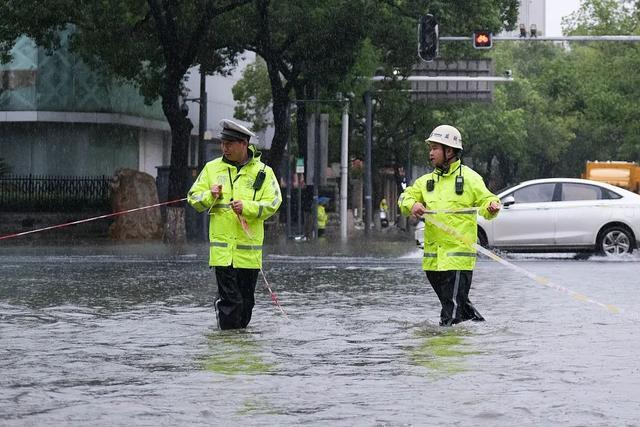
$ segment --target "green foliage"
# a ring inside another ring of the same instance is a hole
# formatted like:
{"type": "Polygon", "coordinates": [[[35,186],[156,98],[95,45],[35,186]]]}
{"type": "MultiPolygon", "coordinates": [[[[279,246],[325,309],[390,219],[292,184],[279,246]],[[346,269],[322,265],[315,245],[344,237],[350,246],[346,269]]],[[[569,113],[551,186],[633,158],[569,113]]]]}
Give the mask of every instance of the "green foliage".
{"type": "MultiPolygon", "coordinates": [[[[436,15],[441,25],[449,34],[459,32],[470,34],[475,28],[482,27],[497,31],[515,24],[518,0],[480,0],[480,4],[472,5],[463,0],[448,1],[386,0],[326,0],[311,3],[305,0],[259,0],[235,12],[233,20],[243,31],[235,34],[245,48],[255,51],[265,60],[272,96],[275,134],[270,155],[270,166],[278,165],[284,145],[289,139],[286,108],[291,98],[308,99],[316,96],[323,99],[335,99],[336,93],[353,94],[352,112],[358,122],[364,113],[360,102],[363,93],[371,87],[370,77],[379,69],[388,74],[396,68],[406,75],[417,60],[416,27],[419,15],[428,11],[436,15]]],[[[384,101],[390,114],[402,110],[395,121],[389,116],[389,133],[395,133],[395,138],[380,138],[398,152],[395,166],[407,158],[406,144],[400,146],[397,141],[410,130],[422,129],[416,121],[423,114],[410,107],[410,99],[405,95],[393,101],[402,104],[395,108],[390,100],[384,101]]],[[[252,99],[245,89],[253,86],[257,91],[260,87],[245,82],[236,92],[244,105],[235,113],[258,122],[263,109],[253,110],[259,97],[252,99]]],[[[298,146],[304,153],[304,126],[306,105],[298,105],[298,146]]],[[[339,121],[341,105],[322,105],[322,112],[330,112],[333,124],[339,121]]],[[[478,53],[451,49],[450,57],[460,56],[461,52],[478,53]]],[[[336,144],[341,140],[334,135],[329,139],[336,144]]]]}
{"type": "Polygon", "coordinates": [[[51,50],[60,47],[62,37],[69,37],[72,50],[101,73],[136,84],[149,103],[161,96],[162,85],[169,79],[176,77],[166,75],[181,69],[183,73],[176,78],[181,81],[187,68],[204,62],[208,72],[226,72],[228,66],[235,63],[235,51],[227,49],[232,45],[224,35],[214,34],[212,28],[201,28],[198,24],[204,22],[205,17],[214,13],[212,1],[180,2],[165,9],[154,0],[103,0],[95,2],[78,2],[71,0],[52,0],[48,6],[35,8],[28,2],[8,0],[0,25],[0,57],[7,61],[14,41],[21,35],[26,35],[34,39],[39,45],[51,50]]]}
{"type": "Polygon", "coordinates": [[[636,0],[582,0],[580,9],[562,20],[562,25],[564,32],[573,35],[600,35],[631,34],[636,33],[638,29],[637,4],[636,0]]]}
{"type": "MultiPolygon", "coordinates": [[[[408,75],[416,60],[416,25],[419,14],[432,13],[440,21],[440,35],[465,35],[480,27],[497,33],[516,25],[518,0],[379,0],[324,0],[312,3],[305,0],[253,0],[223,15],[217,13],[195,47],[191,42],[197,33],[197,19],[218,1],[164,2],[172,5],[175,27],[171,37],[161,31],[162,23],[152,10],[159,0],[105,0],[79,3],[68,0],[53,0],[50,7],[35,10],[23,1],[7,0],[0,21],[0,53],[6,54],[16,36],[26,33],[48,48],[56,48],[60,29],[73,23],[72,46],[96,66],[116,76],[136,82],[150,99],[165,91],[169,80],[180,82],[187,67],[201,62],[207,72],[228,72],[238,52],[246,48],[257,53],[261,59],[247,68],[233,91],[238,104],[235,116],[254,123],[255,130],[263,129],[271,119],[276,129],[270,161],[277,169],[290,129],[286,112],[291,99],[336,99],[336,93],[350,94],[351,140],[357,142],[364,140],[364,92],[377,89],[374,118],[374,166],[398,169],[410,163],[428,164],[424,138],[437,124],[450,123],[462,130],[466,158],[495,188],[526,179],[550,176],[578,176],[587,160],[617,160],[640,161],[640,109],[636,108],[640,93],[640,47],[633,43],[573,43],[570,48],[547,42],[501,42],[488,52],[473,50],[470,43],[440,43],[442,59],[493,57],[498,75],[504,69],[513,69],[514,82],[495,85],[494,103],[414,102],[402,80],[382,84],[369,81],[374,74],[408,75]]],[[[562,22],[566,34],[639,34],[640,9],[634,0],[583,0],[580,10],[562,22]]],[[[337,161],[342,103],[325,103],[320,112],[330,113],[330,161],[337,161]]],[[[293,125],[300,124],[297,144],[304,153],[304,111],[310,107],[300,104],[293,125]]],[[[351,143],[352,156],[362,157],[363,143],[351,143]]]]}
{"type": "Polygon", "coordinates": [[[186,173],[189,135],[193,125],[180,111],[180,98],[184,92],[183,81],[188,70],[198,64],[205,73],[228,72],[228,66],[234,65],[238,47],[233,40],[233,32],[219,31],[217,26],[211,25],[213,18],[251,0],[228,0],[223,3],[214,0],[174,1],[148,0],[102,0],[96,1],[50,0],[34,7],[34,3],[17,0],[5,0],[0,17],[0,59],[5,62],[10,59],[10,50],[18,37],[25,35],[33,39],[38,45],[50,50],[61,46],[61,37],[68,37],[73,51],[102,74],[135,83],[148,103],[161,97],[163,110],[172,131],[171,168],[169,183],[169,198],[181,198],[187,191],[186,173]]]}
{"type": "MultiPolygon", "coordinates": [[[[554,176],[579,176],[587,160],[615,160],[640,161],[640,142],[637,137],[640,127],[640,112],[637,107],[637,100],[640,96],[640,77],[634,71],[640,67],[639,47],[632,43],[596,43],[572,44],[570,50],[558,44],[542,42],[528,43],[502,42],[487,53],[495,59],[496,70],[513,69],[514,82],[496,85],[493,103],[444,103],[418,104],[400,96],[382,96],[376,111],[376,156],[382,156],[387,163],[406,156],[406,146],[413,147],[413,161],[428,164],[421,140],[436,124],[447,123],[457,126],[463,134],[466,161],[482,174],[493,190],[527,179],[554,176]],[[393,138],[409,128],[414,129],[414,137],[393,138]],[[385,140],[385,130],[389,131],[385,140]]],[[[638,10],[629,2],[589,0],[583,2],[580,12],[565,21],[567,31],[573,34],[630,34],[640,27],[638,10]]],[[[441,49],[452,58],[464,49],[458,51],[441,49]]]]}
{"type": "Polygon", "coordinates": [[[244,121],[253,122],[253,131],[260,131],[272,124],[271,109],[272,102],[271,89],[269,81],[268,71],[264,60],[258,58],[254,63],[249,65],[244,69],[242,77],[232,89],[233,96],[237,103],[234,109],[234,116],[239,119],[244,121]]]}

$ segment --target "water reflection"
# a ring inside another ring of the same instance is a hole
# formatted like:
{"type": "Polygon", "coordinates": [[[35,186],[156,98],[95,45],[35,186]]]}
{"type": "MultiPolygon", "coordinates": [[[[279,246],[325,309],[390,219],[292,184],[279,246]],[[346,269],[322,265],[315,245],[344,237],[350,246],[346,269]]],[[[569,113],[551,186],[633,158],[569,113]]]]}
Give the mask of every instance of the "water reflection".
{"type": "Polygon", "coordinates": [[[259,343],[253,338],[253,334],[244,330],[238,331],[218,331],[206,335],[207,340],[208,353],[202,360],[202,365],[204,370],[215,373],[229,375],[250,375],[265,374],[274,369],[273,365],[266,363],[261,355],[261,349],[259,343]]]}
{"type": "MultiPolygon", "coordinates": [[[[283,318],[259,283],[253,321],[246,331],[218,331],[214,313],[215,284],[212,272],[206,268],[206,247],[188,246],[173,250],[135,246],[99,247],[0,249],[0,425],[151,425],[179,423],[193,425],[418,425],[422,424],[565,425],[634,424],[640,415],[634,396],[640,388],[639,369],[640,333],[636,323],[538,284],[493,262],[481,260],[474,275],[472,299],[488,322],[466,323],[450,328],[438,327],[440,305],[420,268],[420,251],[381,241],[371,253],[362,247],[333,246],[345,252],[339,257],[328,243],[325,256],[313,255],[311,244],[278,252],[272,247],[265,260],[265,272],[290,319],[283,318]]],[[[592,298],[635,312],[640,305],[637,283],[640,259],[624,261],[513,257],[510,261],[592,298]]]]}
{"type": "Polygon", "coordinates": [[[428,369],[429,373],[437,376],[443,374],[451,375],[465,371],[469,369],[467,361],[469,357],[481,353],[472,349],[472,345],[465,340],[465,336],[472,334],[463,327],[449,328],[445,328],[437,326],[430,326],[415,333],[421,343],[410,352],[410,357],[413,363],[428,369]]]}

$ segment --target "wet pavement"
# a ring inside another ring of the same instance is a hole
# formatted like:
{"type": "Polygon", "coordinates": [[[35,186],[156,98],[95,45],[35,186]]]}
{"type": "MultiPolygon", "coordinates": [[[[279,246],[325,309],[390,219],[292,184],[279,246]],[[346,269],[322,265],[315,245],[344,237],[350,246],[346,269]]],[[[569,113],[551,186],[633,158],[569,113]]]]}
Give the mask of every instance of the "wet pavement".
{"type": "Polygon", "coordinates": [[[265,274],[289,316],[288,321],[273,305],[259,281],[254,319],[247,331],[218,331],[213,310],[215,291],[213,273],[206,268],[206,245],[172,247],[158,244],[48,246],[0,245],[0,425],[372,425],[638,425],[640,410],[636,397],[640,389],[640,326],[635,317],[640,309],[640,255],[614,260],[597,257],[577,261],[568,256],[507,256],[509,262],[599,302],[624,310],[627,315],[614,314],[594,304],[540,284],[486,258],[478,261],[470,298],[488,322],[466,323],[450,328],[438,327],[439,304],[420,268],[420,252],[407,241],[363,241],[344,246],[338,242],[302,242],[268,248],[265,258],[265,274]]]}

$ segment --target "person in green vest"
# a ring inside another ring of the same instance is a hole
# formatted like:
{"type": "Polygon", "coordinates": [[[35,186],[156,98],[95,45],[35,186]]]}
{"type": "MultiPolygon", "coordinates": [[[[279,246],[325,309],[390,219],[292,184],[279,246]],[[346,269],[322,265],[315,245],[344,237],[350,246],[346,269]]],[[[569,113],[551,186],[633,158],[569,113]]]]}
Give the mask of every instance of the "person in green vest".
{"type": "Polygon", "coordinates": [[[328,216],[326,212],[326,208],[325,207],[330,199],[327,197],[322,196],[318,198],[317,216],[318,226],[318,237],[322,237],[325,233],[326,226],[328,221],[328,216]]]}
{"type": "Polygon", "coordinates": [[[385,198],[382,198],[379,207],[379,213],[381,225],[381,228],[385,228],[389,226],[388,217],[388,204],[385,198]]]}
{"type": "Polygon", "coordinates": [[[419,218],[426,216],[424,232],[424,252],[422,262],[422,267],[441,304],[440,325],[449,326],[466,320],[483,321],[484,319],[471,303],[468,296],[477,255],[475,248],[468,243],[477,241],[477,213],[488,219],[493,219],[499,212],[501,205],[498,198],[487,189],[481,176],[461,162],[462,148],[462,140],[460,132],[454,126],[442,125],[435,128],[425,142],[429,143],[429,158],[435,170],[420,177],[400,195],[398,204],[403,215],[419,218]],[[449,228],[449,231],[444,230],[428,219],[431,218],[449,228]]]}
{"type": "Polygon", "coordinates": [[[199,212],[209,212],[209,237],[210,243],[209,264],[215,271],[219,297],[214,304],[220,329],[233,329],[246,328],[250,322],[255,301],[254,296],[257,279],[262,265],[262,247],[264,235],[264,222],[278,210],[282,200],[279,184],[272,169],[260,160],[261,153],[249,141],[255,134],[232,120],[225,119],[220,122],[222,129],[220,137],[223,155],[207,163],[188,192],[188,203],[199,212]]]}

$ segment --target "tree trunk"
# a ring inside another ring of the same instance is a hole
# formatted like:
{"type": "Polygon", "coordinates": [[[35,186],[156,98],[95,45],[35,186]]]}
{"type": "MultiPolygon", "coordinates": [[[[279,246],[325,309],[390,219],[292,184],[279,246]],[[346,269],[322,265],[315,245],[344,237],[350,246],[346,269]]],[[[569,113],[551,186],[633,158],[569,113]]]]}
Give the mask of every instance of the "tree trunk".
{"type": "MultiPolygon", "coordinates": [[[[185,198],[188,190],[188,180],[189,176],[188,163],[188,147],[190,135],[193,124],[181,111],[179,103],[179,95],[180,80],[167,79],[162,92],[162,107],[171,128],[172,140],[168,195],[169,201],[185,198]]],[[[185,223],[185,203],[181,202],[167,207],[167,220],[165,232],[165,241],[172,243],[182,242],[186,240],[185,223]]]]}
{"type": "Polygon", "coordinates": [[[275,130],[270,150],[265,160],[272,168],[277,176],[280,176],[280,169],[286,145],[290,134],[290,121],[288,116],[289,96],[290,89],[288,85],[284,84],[281,80],[277,65],[265,58],[267,66],[273,97],[273,106],[272,110],[275,130]]]}
{"type": "Polygon", "coordinates": [[[186,197],[188,189],[188,148],[190,136],[193,125],[189,119],[180,111],[178,90],[173,88],[166,91],[168,94],[163,94],[162,101],[163,110],[171,128],[172,139],[168,197],[170,201],[186,197]]]}
{"type": "Polygon", "coordinates": [[[268,161],[277,176],[280,176],[280,169],[285,151],[285,147],[289,139],[290,131],[290,121],[288,117],[288,109],[289,99],[287,94],[281,94],[276,99],[274,96],[273,109],[273,114],[275,127],[275,131],[268,157],[268,161]]]}

